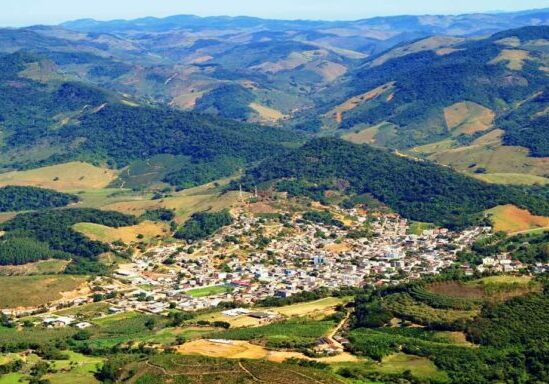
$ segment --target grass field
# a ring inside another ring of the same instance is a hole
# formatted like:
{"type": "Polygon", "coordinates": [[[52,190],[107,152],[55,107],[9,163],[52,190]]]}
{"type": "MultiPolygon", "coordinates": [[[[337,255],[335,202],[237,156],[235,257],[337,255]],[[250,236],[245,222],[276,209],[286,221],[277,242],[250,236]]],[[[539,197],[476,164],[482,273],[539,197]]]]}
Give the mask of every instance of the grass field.
{"type": "Polygon", "coordinates": [[[402,353],[397,353],[383,358],[382,363],[369,365],[368,368],[374,371],[386,374],[395,374],[402,373],[407,370],[410,370],[413,376],[422,379],[430,379],[435,380],[448,381],[448,378],[445,372],[439,370],[432,361],[426,358],[402,353]]]}
{"type": "Polygon", "coordinates": [[[497,57],[490,61],[490,64],[497,64],[502,62],[506,63],[507,68],[511,70],[520,70],[523,68],[524,62],[529,56],[528,51],[513,49],[503,49],[497,57]]]}
{"type": "Polygon", "coordinates": [[[495,116],[495,113],[491,110],[473,102],[460,102],[454,104],[451,106],[444,109],[444,116],[448,127],[453,135],[467,134],[470,135],[475,133],[484,131],[492,127],[495,116]]]}
{"type": "Polygon", "coordinates": [[[227,292],[229,288],[227,286],[221,285],[216,285],[218,286],[214,286],[199,288],[188,290],[184,293],[191,295],[193,297],[197,298],[210,296],[227,292]]]}
{"type": "Polygon", "coordinates": [[[70,262],[66,260],[45,260],[37,262],[14,266],[0,266],[0,276],[32,275],[45,274],[54,274],[62,272],[70,262]]]}
{"type": "Polygon", "coordinates": [[[334,312],[333,308],[338,305],[348,302],[349,298],[341,298],[328,297],[319,300],[280,307],[269,308],[269,310],[288,317],[297,316],[307,316],[328,315],[334,312]]]}
{"type": "Polygon", "coordinates": [[[55,189],[61,191],[67,191],[79,189],[97,189],[104,188],[116,178],[116,172],[105,168],[97,167],[87,163],[79,162],[71,162],[63,164],[45,167],[24,171],[17,171],[0,174],[0,186],[11,185],[15,185],[34,186],[55,189]]]}
{"type": "MultiPolygon", "coordinates": [[[[529,178],[528,175],[545,177],[549,168],[549,158],[534,158],[529,156],[529,151],[525,148],[514,146],[504,146],[502,142],[503,130],[496,129],[487,133],[466,146],[459,146],[454,141],[450,139],[414,148],[411,152],[420,153],[438,163],[450,166],[455,169],[476,176],[473,171],[479,168],[485,168],[488,174],[504,175],[514,183],[521,183],[530,184],[543,180],[529,178]],[[521,179],[511,175],[527,175],[521,179]]],[[[495,181],[500,182],[506,179],[502,176],[496,176],[492,178],[488,176],[486,181],[490,182],[495,181]]]]}
{"type": "Polygon", "coordinates": [[[494,224],[494,229],[497,231],[503,231],[512,234],[527,232],[532,230],[545,229],[545,228],[549,230],[549,217],[536,216],[527,211],[512,205],[507,205],[503,206],[499,206],[486,211],[491,217],[494,224]]]}
{"type": "MultiPolygon", "coordinates": [[[[305,316],[317,318],[325,317],[327,315],[334,313],[334,308],[336,305],[348,302],[350,298],[336,298],[330,297],[315,301],[295,304],[286,306],[261,309],[266,311],[278,313],[287,317],[301,317],[305,316]]],[[[231,324],[231,328],[248,327],[253,327],[261,324],[259,320],[245,315],[234,317],[224,316],[220,311],[198,315],[197,319],[202,320],[206,320],[211,322],[216,321],[225,321],[231,324]]]]}
{"type": "Polygon", "coordinates": [[[104,302],[97,302],[93,303],[89,303],[82,305],[65,309],[59,310],[54,313],[61,316],[78,316],[79,318],[90,319],[96,318],[104,314],[108,313],[109,304],[104,302]]]}
{"type": "Polygon", "coordinates": [[[265,106],[257,103],[252,103],[248,106],[251,108],[259,115],[261,121],[268,122],[272,122],[270,123],[276,122],[286,117],[283,113],[277,110],[265,106]]]}
{"type": "Polygon", "coordinates": [[[381,86],[360,95],[350,98],[343,103],[337,106],[332,110],[324,116],[334,119],[337,124],[340,124],[343,120],[343,113],[350,111],[360,105],[378,97],[385,93],[389,92],[393,90],[395,85],[394,83],[388,83],[381,86]]]}
{"type": "Polygon", "coordinates": [[[71,384],[75,383],[82,384],[94,384],[100,382],[94,377],[94,373],[97,372],[98,368],[103,362],[103,358],[86,356],[74,352],[68,351],[69,360],[60,361],[54,361],[53,368],[56,372],[45,375],[44,379],[48,380],[51,384],[71,384]]]}
{"type": "Polygon", "coordinates": [[[147,242],[156,237],[161,237],[166,236],[169,232],[168,224],[148,221],[144,221],[133,226],[114,228],[92,223],[77,223],[73,228],[77,231],[82,233],[91,239],[111,243],[117,240],[120,240],[127,244],[137,241],[143,241],[147,242]],[[144,237],[141,239],[137,238],[140,234],[144,237]]]}
{"type": "Polygon", "coordinates": [[[47,275],[45,276],[4,276],[0,278],[0,308],[34,307],[67,297],[73,292],[83,287],[86,277],[63,275],[47,275]]]}
{"type": "Polygon", "coordinates": [[[142,200],[119,202],[106,205],[102,207],[103,209],[117,211],[128,214],[139,215],[143,214],[146,210],[161,208],[174,209],[176,214],[176,221],[180,223],[183,222],[195,212],[210,210],[217,211],[227,208],[238,202],[239,197],[239,193],[235,191],[226,193],[222,193],[220,188],[228,183],[231,179],[224,179],[215,183],[211,183],[179,192],[175,192],[168,197],[157,200],[142,200]]]}
{"type": "Polygon", "coordinates": [[[549,185],[549,178],[533,175],[528,174],[510,173],[490,173],[488,174],[474,174],[474,177],[486,182],[496,184],[528,185],[549,185]]]}

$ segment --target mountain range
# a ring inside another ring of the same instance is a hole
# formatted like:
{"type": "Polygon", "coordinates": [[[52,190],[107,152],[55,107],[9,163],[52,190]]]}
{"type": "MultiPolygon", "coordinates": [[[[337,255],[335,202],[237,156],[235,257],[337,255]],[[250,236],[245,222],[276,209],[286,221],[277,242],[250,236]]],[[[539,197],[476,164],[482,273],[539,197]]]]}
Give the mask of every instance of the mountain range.
{"type": "MultiPolygon", "coordinates": [[[[548,87],[549,55],[549,9],[512,13],[447,16],[403,16],[340,22],[267,20],[248,18],[177,16],[161,19],[152,18],[110,21],[78,20],[59,25],[0,30],[0,66],[2,150],[0,166],[4,171],[30,169],[78,160],[115,169],[120,175],[109,185],[144,190],[170,187],[183,189],[207,183],[295,153],[295,149],[316,136],[333,136],[345,141],[388,149],[363,158],[369,162],[376,157],[408,157],[411,165],[402,167],[400,178],[406,180],[426,163],[435,162],[445,166],[431,168],[444,185],[461,184],[455,171],[467,174],[464,184],[477,185],[473,177],[491,183],[528,185],[549,183],[548,87]]],[[[486,188],[493,206],[509,202],[541,214],[546,212],[531,190],[486,188]]],[[[468,204],[457,202],[454,218],[479,212],[492,206],[468,204]]],[[[416,214],[431,207],[419,206],[408,216],[443,223],[452,221],[442,213],[433,215],[416,214]]],[[[381,193],[374,197],[403,213],[407,209],[381,193]]],[[[415,202],[422,200],[412,183],[402,194],[411,194],[415,202]]],[[[251,182],[249,171],[245,184],[249,187],[268,181],[262,176],[251,182]]],[[[351,188],[357,195],[373,191],[363,185],[351,188]]],[[[352,176],[345,172],[329,176],[348,180],[352,176]]],[[[433,198],[448,195],[439,189],[433,198]]],[[[430,180],[422,189],[433,189],[430,180]]],[[[381,169],[370,176],[381,177],[381,169]]],[[[393,160],[379,163],[388,166],[393,160]]]]}

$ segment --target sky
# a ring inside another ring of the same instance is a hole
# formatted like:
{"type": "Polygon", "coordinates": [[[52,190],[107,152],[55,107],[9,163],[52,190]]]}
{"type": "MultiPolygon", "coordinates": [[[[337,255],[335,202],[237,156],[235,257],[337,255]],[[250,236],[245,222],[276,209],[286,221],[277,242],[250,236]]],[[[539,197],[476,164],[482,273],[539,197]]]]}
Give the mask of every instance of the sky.
{"type": "Polygon", "coordinates": [[[201,16],[217,16],[221,15],[236,16],[241,15],[280,19],[304,19],[349,20],[380,16],[411,14],[452,14],[494,11],[512,11],[548,7],[548,0],[374,0],[0,0],[0,26],[22,26],[38,24],[56,24],[65,21],[83,18],[92,18],[100,20],[127,19],[149,16],[162,17],[179,14],[193,14],[201,16]]]}

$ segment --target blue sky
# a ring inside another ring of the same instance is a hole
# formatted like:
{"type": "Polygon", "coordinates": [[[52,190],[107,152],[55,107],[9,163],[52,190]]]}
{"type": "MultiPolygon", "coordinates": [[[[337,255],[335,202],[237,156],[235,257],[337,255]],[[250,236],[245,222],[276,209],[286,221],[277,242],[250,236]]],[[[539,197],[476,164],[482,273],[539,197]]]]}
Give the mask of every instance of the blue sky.
{"type": "Polygon", "coordinates": [[[0,26],[19,26],[35,24],[55,24],[63,21],[80,18],[93,18],[103,20],[119,18],[135,18],[147,16],[167,16],[177,14],[194,14],[202,16],[217,15],[242,15],[284,19],[310,19],[343,20],[364,18],[376,16],[410,14],[450,14],[474,12],[519,10],[548,7],[548,0],[376,0],[0,0],[0,26]]]}

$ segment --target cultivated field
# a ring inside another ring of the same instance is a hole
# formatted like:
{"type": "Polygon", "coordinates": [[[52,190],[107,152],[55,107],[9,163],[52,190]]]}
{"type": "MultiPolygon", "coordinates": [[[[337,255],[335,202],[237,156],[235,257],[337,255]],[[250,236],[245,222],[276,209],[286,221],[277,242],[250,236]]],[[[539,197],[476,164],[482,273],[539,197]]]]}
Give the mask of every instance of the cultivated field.
{"type": "Polygon", "coordinates": [[[116,172],[109,169],[97,167],[87,163],[79,162],[71,162],[69,163],[45,167],[24,171],[17,171],[0,174],[0,186],[11,185],[17,185],[43,187],[63,191],[70,191],[80,189],[97,189],[104,188],[116,178],[116,172]]]}
{"type": "Polygon", "coordinates": [[[135,372],[135,376],[128,383],[151,384],[180,383],[199,384],[241,384],[262,383],[273,384],[277,383],[308,384],[343,384],[344,381],[336,377],[328,371],[302,367],[294,364],[277,364],[260,360],[229,360],[209,358],[198,356],[184,356],[176,354],[151,356],[145,361],[128,366],[127,369],[135,372]]]}
{"type": "Polygon", "coordinates": [[[63,275],[46,275],[44,276],[4,276],[0,278],[0,308],[34,307],[64,298],[69,297],[77,291],[85,286],[86,277],[63,275]]]}
{"type": "Polygon", "coordinates": [[[549,229],[549,217],[536,216],[527,211],[512,205],[507,205],[503,206],[499,206],[486,211],[491,215],[495,231],[502,231],[513,234],[542,229],[549,229]]]}

